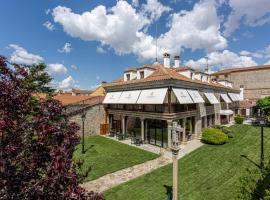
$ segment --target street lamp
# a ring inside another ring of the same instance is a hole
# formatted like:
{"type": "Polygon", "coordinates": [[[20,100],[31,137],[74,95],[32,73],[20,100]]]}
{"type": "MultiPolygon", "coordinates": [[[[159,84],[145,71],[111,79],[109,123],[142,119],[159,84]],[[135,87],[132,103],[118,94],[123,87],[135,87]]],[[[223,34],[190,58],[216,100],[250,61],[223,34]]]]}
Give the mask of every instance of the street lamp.
{"type": "Polygon", "coordinates": [[[173,200],[179,200],[178,197],[178,154],[180,149],[179,144],[179,133],[182,132],[183,132],[183,128],[181,128],[180,124],[179,126],[177,122],[173,122],[173,124],[170,128],[172,132],[171,136],[172,140],[171,149],[172,153],[173,171],[173,200]]]}
{"type": "Polygon", "coordinates": [[[85,152],[84,147],[84,124],[86,117],[86,112],[84,108],[82,111],[81,117],[82,121],[82,154],[86,153],[85,152]]]}
{"type": "Polygon", "coordinates": [[[264,130],[263,128],[265,124],[265,119],[262,117],[259,122],[260,122],[261,130],[261,149],[260,162],[260,166],[261,170],[264,170],[265,166],[264,168],[264,130]]]}

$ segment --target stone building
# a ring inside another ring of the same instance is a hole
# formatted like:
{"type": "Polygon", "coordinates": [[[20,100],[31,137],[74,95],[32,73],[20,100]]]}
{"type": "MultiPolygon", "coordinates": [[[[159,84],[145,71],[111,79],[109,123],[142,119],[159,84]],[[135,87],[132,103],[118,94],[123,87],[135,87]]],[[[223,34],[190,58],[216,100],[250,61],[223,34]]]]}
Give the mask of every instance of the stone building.
{"type": "Polygon", "coordinates": [[[124,71],[123,78],[103,85],[107,93],[103,102],[109,125],[109,132],[119,132],[123,134],[134,134],[140,137],[143,142],[148,143],[162,147],[171,147],[171,133],[170,126],[174,120],[185,129],[179,136],[181,142],[185,143],[189,140],[200,137],[202,129],[210,126],[228,122],[234,113],[238,112],[240,96],[240,90],[231,86],[226,86],[211,81],[209,74],[196,72],[192,68],[179,66],[179,58],[177,55],[174,60],[174,66],[171,66],[170,55],[165,53],[164,56],[164,64],[156,63],[129,69],[124,71]]]}
{"type": "Polygon", "coordinates": [[[243,92],[243,99],[256,101],[257,100],[264,97],[269,96],[270,96],[270,65],[261,65],[263,66],[258,66],[239,68],[235,68],[225,69],[212,74],[211,77],[213,81],[217,81],[225,85],[226,84],[232,84],[237,87],[240,87],[243,92]]]}
{"type": "MultiPolygon", "coordinates": [[[[70,121],[75,122],[81,127],[78,134],[80,135],[82,130],[82,114],[85,113],[85,119],[84,123],[85,135],[99,135],[101,131],[101,127],[106,121],[105,113],[104,108],[102,104],[102,102],[104,98],[104,91],[103,87],[99,87],[89,95],[73,95],[69,92],[65,93],[60,93],[53,97],[58,100],[63,104],[63,105],[65,109],[66,113],[70,120],[70,121]]],[[[82,90],[77,90],[80,91],[82,90]]]]}

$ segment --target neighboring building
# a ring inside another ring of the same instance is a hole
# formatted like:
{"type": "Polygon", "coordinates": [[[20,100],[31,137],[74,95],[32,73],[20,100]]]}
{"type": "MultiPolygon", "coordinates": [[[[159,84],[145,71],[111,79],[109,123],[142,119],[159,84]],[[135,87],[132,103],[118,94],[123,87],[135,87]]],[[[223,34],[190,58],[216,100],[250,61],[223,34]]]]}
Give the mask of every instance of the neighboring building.
{"type": "Polygon", "coordinates": [[[71,92],[72,95],[75,96],[90,96],[93,91],[89,90],[85,90],[75,89],[73,88],[71,92]]]}
{"type": "MultiPolygon", "coordinates": [[[[76,95],[72,94],[71,92],[61,93],[57,94],[54,98],[60,101],[64,105],[66,113],[70,120],[71,121],[75,122],[82,127],[82,113],[85,112],[86,116],[84,126],[86,136],[87,135],[99,135],[101,132],[101,128],[104,123],[106,118],[104,109],[102,105],[102,102],[104,98],[104,90],[101,86],[96,89],[89,95],[84,95],[89,93],[83,90],[72,90],[76,95]]],[[[80,134],[82,130],[80,130],[79,133],[80,134]]]]}
{"type": "Polygon", "coordinates": [[[270,96],[270,65],[263,65],[259,66],[247,67],[239,68],[235,68],[225,69],[212,74],[211,76],[213,81],[217,81],[222,84],[226,85],[227,84],[231,85],[232,84],[233,86],[241,88],[243,93],[243,99],[256,101],[257,100],[264,97],[269,96],[270,96]]]}
{"type": "Polygon", "coordinates": [[[155,63],[136,68],[129,69],[124,71],[123,78],[103,85],[107,93],[103,102],[105,110],[107,114],[107,121],[109,124],[109,132],[118,132],[138,135],[144,142],[163,147],[171,147],[171,131],[168,129],[174,120],[184,128],[184,132],[179,136],[181,141],[185,143],[190,139],[199,138],[203,128],[223,123],[228,123],[233,115],[233,114],[238,113],[240,96],[240,90],[231,86],[230,87],[217,83],[212,82],[208,74],[201,72],[197,72],[189,67],[179,67],[179,56],[175,57],[174,67],[170,65],[170,55],[165,53],[164,56],[164,64],[155,63]]]}

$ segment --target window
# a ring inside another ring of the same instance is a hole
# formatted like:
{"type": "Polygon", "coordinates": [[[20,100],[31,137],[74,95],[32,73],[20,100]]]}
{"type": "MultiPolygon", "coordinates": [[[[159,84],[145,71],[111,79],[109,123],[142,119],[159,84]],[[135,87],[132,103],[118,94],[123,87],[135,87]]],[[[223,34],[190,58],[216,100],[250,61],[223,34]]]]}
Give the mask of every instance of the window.
{"type": "Polygon", "coordinates": [[[128,82],[130,79],[130,74],[126,74],[126,78],[128,82]]]}
{"type": "Polygon", "coordinates": [[[223,75],[226,77],[224,78],[228,78],[228,74],[223,75]]]}
{"type": "Polygon", "coordinates": [[[141,71],[140,74],[140,78],[143,79],[144,77],[144,71],[141,71]]]}

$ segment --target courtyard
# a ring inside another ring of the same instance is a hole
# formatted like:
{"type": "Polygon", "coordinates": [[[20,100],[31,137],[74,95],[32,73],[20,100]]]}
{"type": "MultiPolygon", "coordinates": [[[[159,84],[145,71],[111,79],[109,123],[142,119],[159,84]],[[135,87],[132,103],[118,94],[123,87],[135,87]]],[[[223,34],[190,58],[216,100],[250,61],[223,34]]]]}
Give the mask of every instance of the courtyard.
{"type": "MultiPolygon", "coordinates": [[[[234,132],[234,138],[231,138],[227,144],[220,146],[204,145],[186,156],[179,160],[179,191],[180,199],[199,200],[204,199],[209,200],[232,199],[236,199],[240,186],[240,179],[246,172],[247,168],[258,169],[260,154],[260,128],[247,125],[236,125],[231,127],[234,132]]],[[[107,200],[142,199],[150,199],[161,200],[166,198],[166,188],[170,188],[172,184],[172,165],[169,164],[154,171],[111,189],[103,193],[107,200]]],[[[265,128],[265,153],[266,163],[268,163],[270,146],[270,128],[265,128]]]]}
{"type": "Polygon", "coordinates": [[[143,163],[147,161],[152,160],[158,157],[159,155],[120,143],[116,141],[111,140],[101,136],[90,136],[85,139],[85,154],[81,154],[81,145],[77,146],[73,156],[74,161],[79,159],[84,160],[82,167],[81,172],[86,172],[90,166],[91,170],[88,176],[84,181],[88,181],[96,179],[107,174],[112,173],[119,170],[130,167],[137,164],[143,163]]]}

